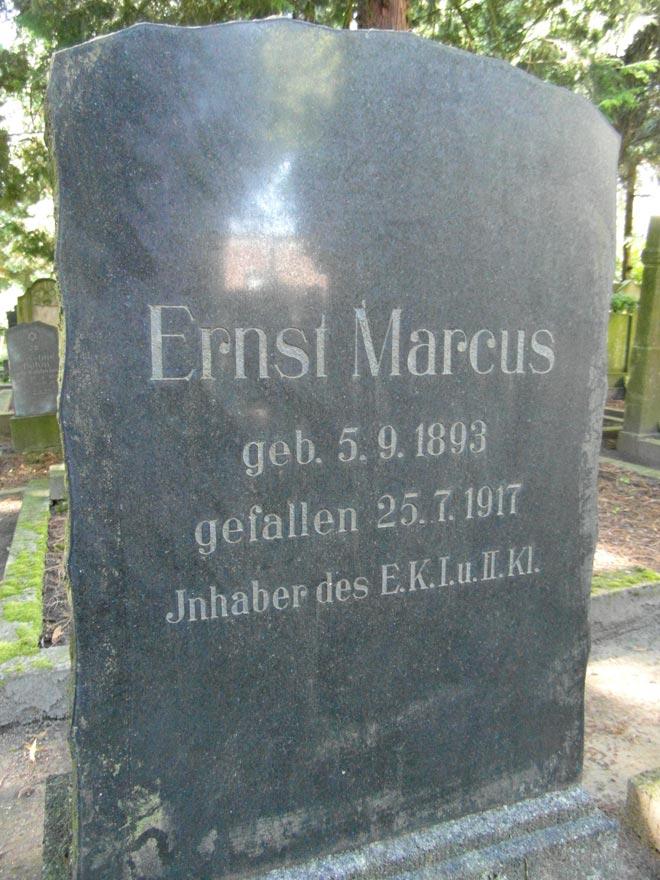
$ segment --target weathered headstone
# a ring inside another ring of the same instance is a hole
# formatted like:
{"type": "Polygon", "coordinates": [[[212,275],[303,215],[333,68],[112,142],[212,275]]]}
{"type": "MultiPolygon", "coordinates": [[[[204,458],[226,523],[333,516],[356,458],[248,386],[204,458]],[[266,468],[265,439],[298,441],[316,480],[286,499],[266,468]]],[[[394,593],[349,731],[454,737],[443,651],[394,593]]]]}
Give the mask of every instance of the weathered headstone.
{"type": "Polygon", "coordinates": [[[70,561],[76,628],[74,722],[77,879],[233,878],[287,868],[277,877],[387,877],[432,864],[435,877],[480,876],[502,864],[508,878],[607,876],[612,827],[573,786],[581,770],[589,582],[595,535],[595,475],[605,383],[605,339],[613,253],[616,136],[589,103],[502,64],[448,49],[404,33],[332,31],[282,20],[191,29],[145,25],[57,54],[48,93],[58,180],[58,261],[67,332],[62,410],[73,521],[70,561]]]}
{"type": "Polygon", "coordinates": [[[24,322],[40,321],[57,327],[59,323],[59,302],[56,283],[52,278],[42,278],[33,282],[23,295],[18,298],[16,308],[19,323],[24,322]]]}
{"type": "Polygon", "coordinates": [[[7,335],[7,342],[15,413],[19,416],[32,416],[57,412],[58,376],[58,333],[56,328],[41,322],[21,323],[9,328],[7,335]]]}
{"type": "Polygon", "coordinates": [[[627,389],[624,424],[618,439],[618,448],[626,457],[645,465],[660,468],[660,216],[651,219],[645,248],[642,255],[644,270],[642,290],[631,362],[630,379],[627,389]]]}
{"type": "Polygon", "coordinates": [[[37,321],[28,323],[19,323],[8,328],[7,335],[10,379],[12,384],[14,413],[9,420],[12,444],[18,451],[38,451],[60,447],[59,428],[56,415],[57,407],[59,363],[59,350],[58,331],[54,326],[37,321]]]}

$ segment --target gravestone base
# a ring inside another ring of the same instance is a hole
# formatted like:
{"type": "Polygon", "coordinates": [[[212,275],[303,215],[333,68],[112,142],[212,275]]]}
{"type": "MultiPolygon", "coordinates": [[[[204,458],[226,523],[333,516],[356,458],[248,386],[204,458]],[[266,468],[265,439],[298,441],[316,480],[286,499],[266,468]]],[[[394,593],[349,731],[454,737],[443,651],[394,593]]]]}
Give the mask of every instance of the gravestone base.
{"type": "Polygon", "coordinates": [[[660,468],[660,435],[650,435],[638,434],[627,431],[621,431],[618,438],[617,449],[625,458],[635,462],[649,467],[660,468]]]}
{"type": "Polygon", "coordinates": [[[61,450],[61,444],[58,421],[55,413],[50,413],[36,416],[15,416],[10,419],[11,442],[14,449],[19,452],[37,452],[49,450],[61,450]]]}
{"type": "MultiPolygon", "coordinates": [[[[616,880],[618,874],[616,853],[617,849],[618,824],[604,815],[581,788],[576,787],[437,825],[427,829],[374,843],[352,850],[259,875],[259,880],[308,880],[319,877],[330,880],[475,880],[616,880]]],[[[51,777],[47,784],[44,839],[43,880],[70,880],[70,775],[51,777]]]]}

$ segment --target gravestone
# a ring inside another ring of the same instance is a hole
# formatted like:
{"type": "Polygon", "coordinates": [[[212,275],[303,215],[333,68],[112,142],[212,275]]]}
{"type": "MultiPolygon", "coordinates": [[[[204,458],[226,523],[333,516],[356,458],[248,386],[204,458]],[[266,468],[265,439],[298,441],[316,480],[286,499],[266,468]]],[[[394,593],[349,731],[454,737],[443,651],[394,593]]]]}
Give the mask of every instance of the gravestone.
{"type": "Polygon", "coordinates": [[[74,876],[79,880],[203,880],[260,875],[277,868],[276,878],[397,876],[472,877],[608,877],[614,829],[578,788],[583,748],[583,702],[600,422],[605,392],[605,342],[613,253],[617,136],[589,103],[501,63],[458,52],[404,33],[336,31],[277,20],[189,29],[143,25],[56,54],[49,87],[49,112],[58,179],[58,268],[66,322],[66,364],[61,404],[72,516],[70,559],[76,636],[74,876]]]}
{"type": "Polygon", "coordinates": [[[42,278],[33,282],[23,295],[18,298],[16,309],[19,323],[24,322],[40,321],[57,327],[59,323],[59,302],[56,283],[52,278],[42,278]]]}
{"type": "Polygon", "coordinates": [[[48,324],[37,321],[28,323],[19,323],[9,328],[7,332],[10,377],[12,385],[14,414],[9,420],[12,444],[17,451],[39,451],[58,448],[60,443],[57,416],[58,373],[59,369],[58,332],[56,328],[48,324]]]}
{"type": "Polygon", "coordinates": [[[623,428],[619,435],[617,448],[627,458],[648,466],[660,468],[660,215],[651,219],[645,248],[642,254],[644,269],[642,289],[631,361],[630,380],[628,384],[623,428]]]}
{"type": "Polygon", "coordinates": [[[58,351],[58,332],[53,326],[38,322],[32,322],[17,325],[8,329],[7,339],[15,412],[19,416],[34,416],[57,412],[57,403],[59,358],[58,351]]]}

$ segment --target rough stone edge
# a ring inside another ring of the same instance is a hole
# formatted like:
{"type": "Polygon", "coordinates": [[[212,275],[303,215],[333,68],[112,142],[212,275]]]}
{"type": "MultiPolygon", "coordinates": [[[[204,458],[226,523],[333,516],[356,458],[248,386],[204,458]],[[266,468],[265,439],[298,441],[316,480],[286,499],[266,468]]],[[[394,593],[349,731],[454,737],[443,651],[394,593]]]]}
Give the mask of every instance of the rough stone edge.
{"type": "Polygon", "coordinates": [[[243,19],[199,25],[175,25],[166,23],[141,21],[111,33],[99,35],[76,45],[58,50],[52,55],[50,71],[47,103],[51,103],[50,86],[56,66],[65,62],[66,58],[78,58],[87,51],[97,53],[98,45],[111,44],[146,29],[158,30],[171,34],[199,31],[217,31],[255,25],[268,28],[285,27],[320,31],[332,34],[343,41],[376,40],[387,42],[403,40],[417,42],[418,46],[427,45],[434,47],[431,51],[472,61],[475,66],[479,65],[484,70],[506,71],[520,82],[543,90],[573,104],[578,112],[593,114],[593,118],[606,130],[618,145],[620,136],[602,111],[585,96],[578,94],[567,87],[548,82],[497,57],[476,54],[426,37],[409,30],[394,30],[371,28],[353,30],[329,26],[281,15],[254,19],[243,19]]]}
{"type": "MultiPolygon", "coordinates": [[[[71,667],[69,646],[41,649],[35,645],[0,664],[0,727],[45,719],[59,719],[67,717],[69,710],[70,671],[71,667]]],[[[31,481],[23,490],[23,502],[8,555],[3,583],[10,577],[17,560],[26,551],[37,560],[37,570],[24,590],[0,600],[0,617],[3,641],[20,643],[20,622],[9,622],[2,620],[5,603],[40,600],[41,593],[32,586],[36,576],[43,584],[48,536],[47,527],[50,509],[49,486],[47,477],[31,481]],[[35,518],[41,530],[35,529],[35,518]]]]}

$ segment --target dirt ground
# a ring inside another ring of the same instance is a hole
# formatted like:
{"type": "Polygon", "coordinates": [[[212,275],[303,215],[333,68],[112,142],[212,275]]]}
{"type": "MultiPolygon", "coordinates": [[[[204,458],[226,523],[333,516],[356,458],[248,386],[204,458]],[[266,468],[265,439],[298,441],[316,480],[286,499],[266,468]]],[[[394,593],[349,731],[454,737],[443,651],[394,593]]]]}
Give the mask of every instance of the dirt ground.
{"type": "Polygon", "coordinates": [[[63,721],[28,725],[0,731],[0,880],[41,880],[41,844],[43,829],[45,780],[50,775],[70,770],[70,759],[66,738],[68,722],[63,721]]]}
{"type": "Polygon", "coordinates": [[[599,541],[594,567],[597,572],[627,568],[638,565],[660,572],[660,481],[636,473],[623,467],[614,461],[601,460],[598,484],[599,541]]]}
{"type": "Polygon", "coordinates": [[[43,590],[43,629],[41,642],[43,647],[57,646],[68,643],[71,623],[71,613],[66,588],[64,551],[67,514],[52,511],[49,522],[48,545],[43,590]]]}
{"type": "Polygon", "coordinates": [[[5,446],[0,446],[0,490],[22,486],[26,484],[32,479],[39,477],[47,476],[50,466],[62,460],[60,456],[49,452],[45,453],[22,455],[5,446]]]}

